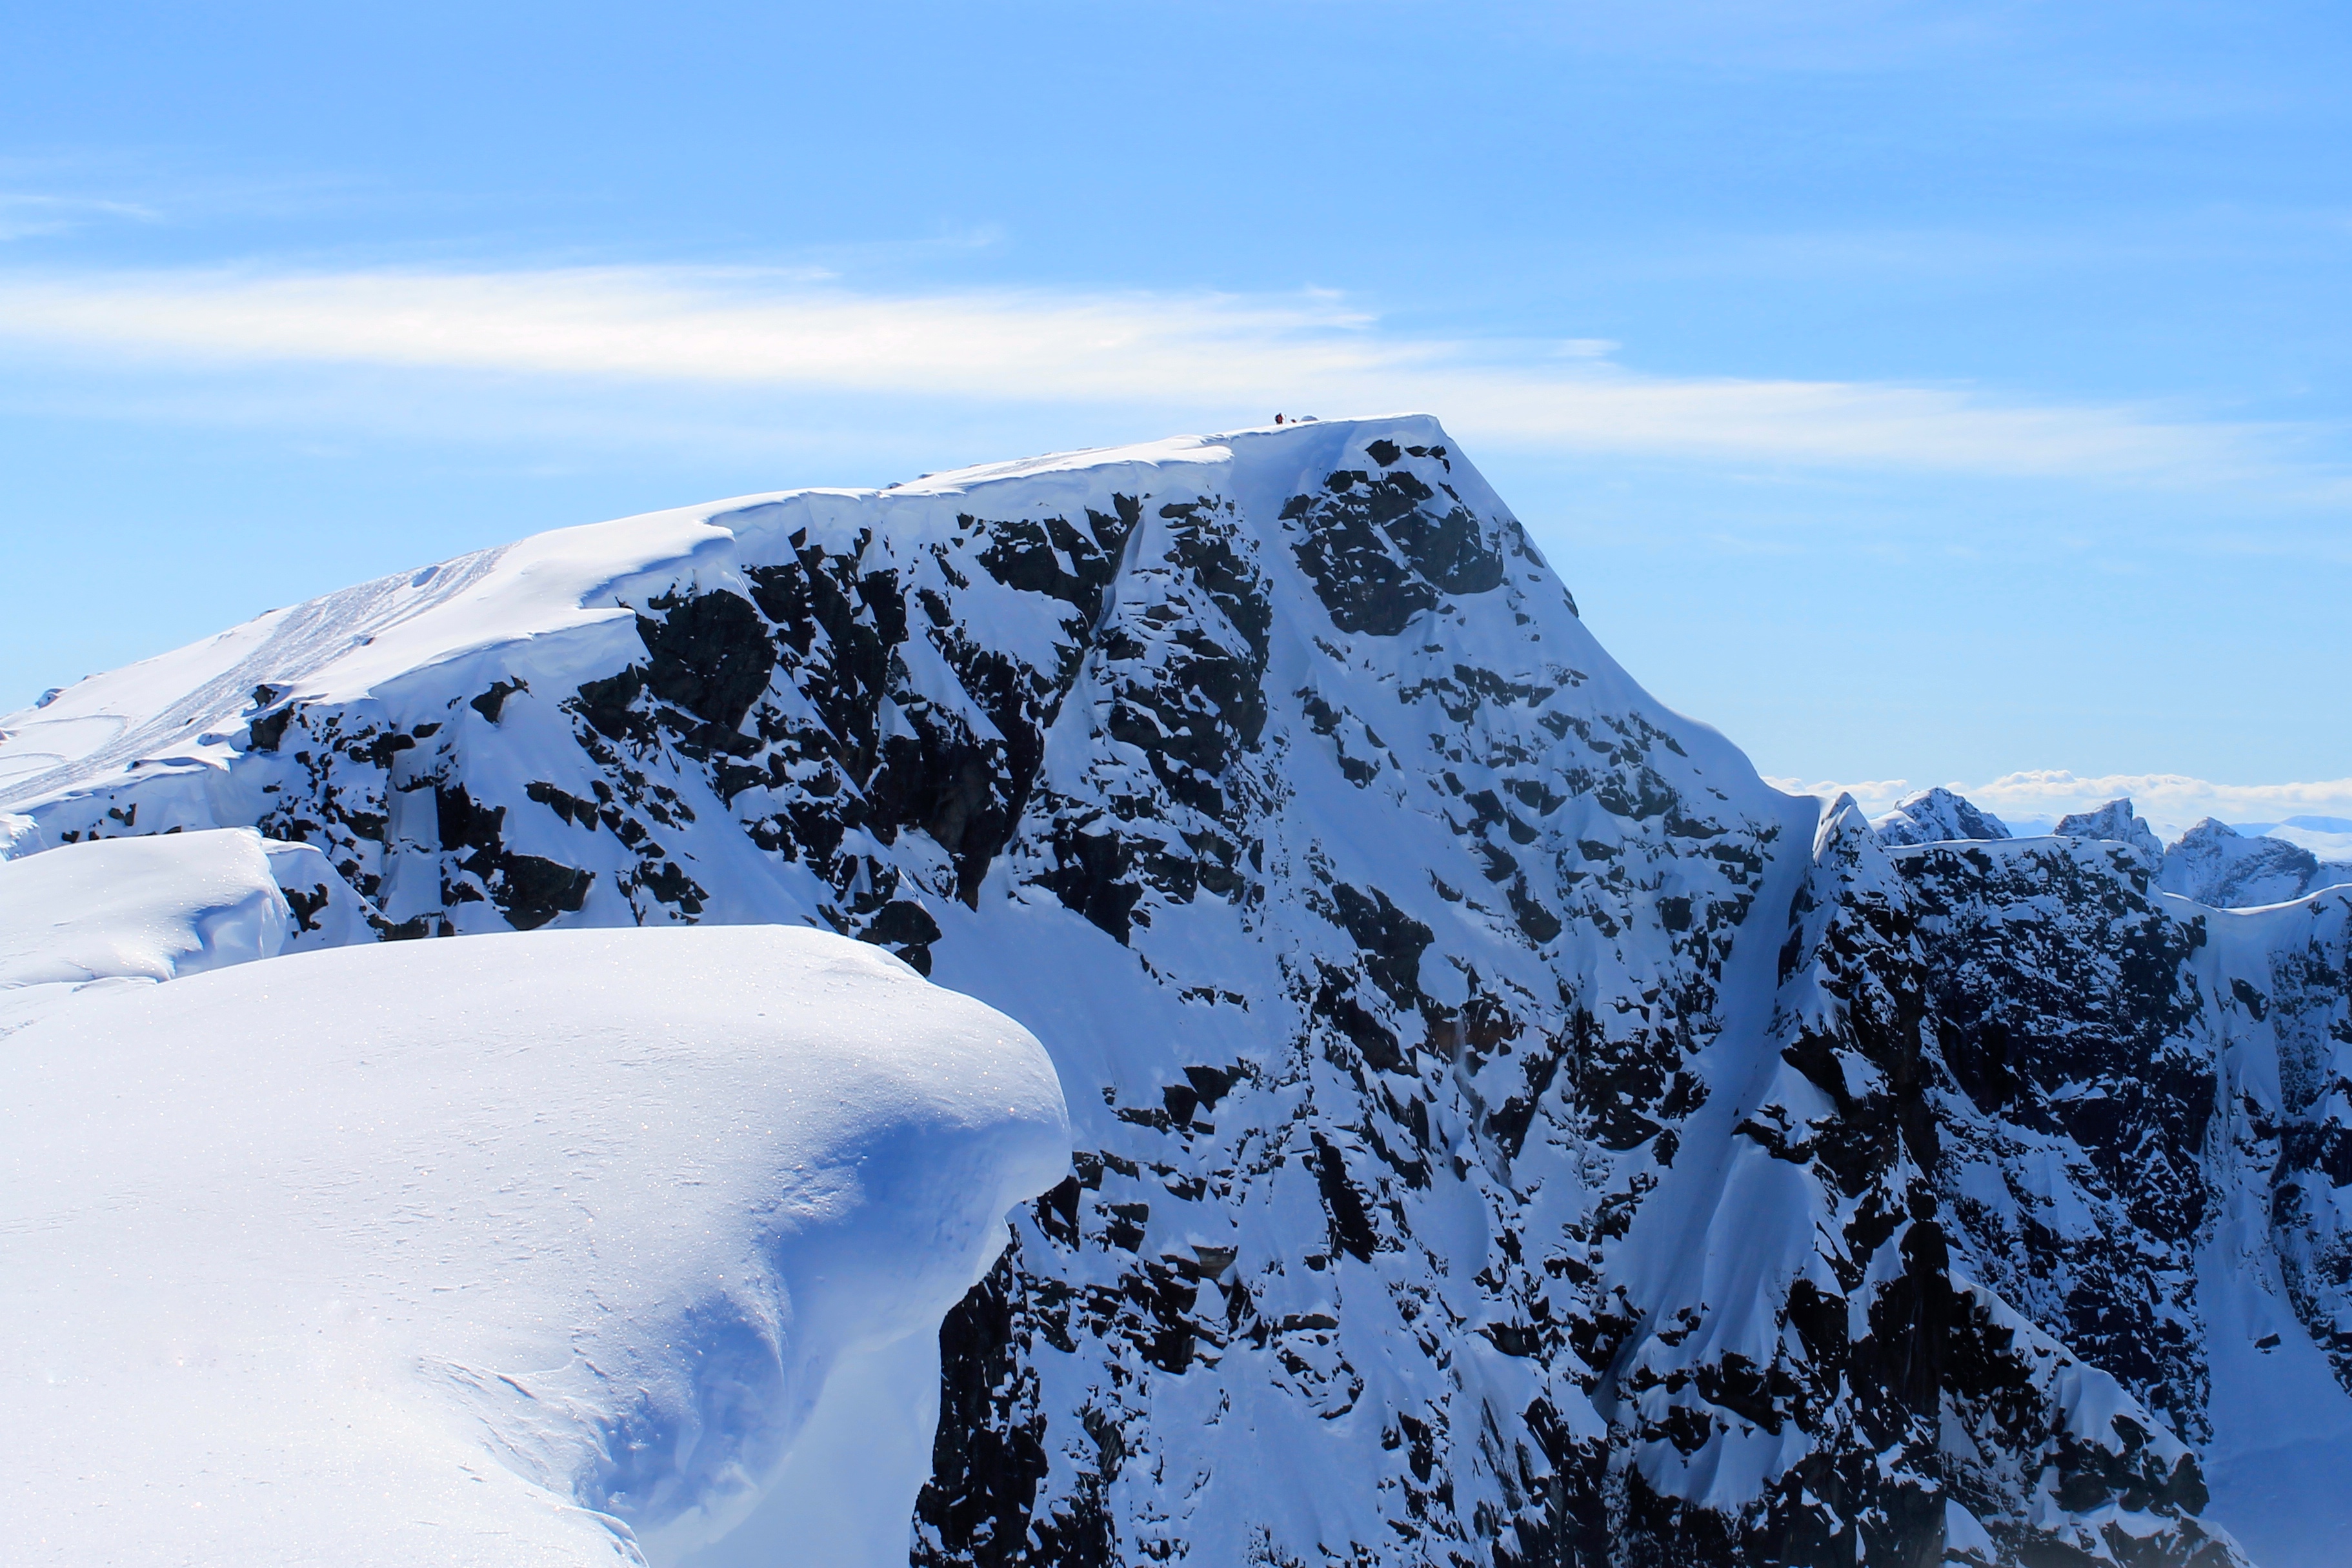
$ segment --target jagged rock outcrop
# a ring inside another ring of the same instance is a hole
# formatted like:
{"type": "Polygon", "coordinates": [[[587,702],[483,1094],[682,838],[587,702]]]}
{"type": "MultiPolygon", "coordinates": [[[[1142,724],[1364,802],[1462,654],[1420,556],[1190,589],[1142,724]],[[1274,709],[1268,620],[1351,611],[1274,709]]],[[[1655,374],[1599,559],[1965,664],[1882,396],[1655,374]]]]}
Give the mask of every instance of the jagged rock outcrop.
{"type": "Polygon", "coordinates": [[[2253,1453],[2231,1357],[2299,1355],[2347,1411],[2347,1006],[2342,894],[2240,917],[2167,897],[2113,813],[2039,841],[1964,833],[1893,847],[1850,805],[1777,794],[1719,734],[1659,707],[1599,648],[1528,536],[1432,420],[1327,423],[943,474],[883,491],[801,491],[551,534],[278,612],[111,686],[102,676],[9,721],[10,808],[56,841],[234,822],[322,849],[387,937],[604,922],[807,921],[865,938],[1023,1020],[1055,1055],[1081,1149],[1070,1178],[1022,1217],[1005,1260],[949,1321],[935,1474],[911,1528],[918,1563],[1869,1564],[2243,1562],[2209,1510],[2210,1468],[2253,1453]]]}
{"type": "Polygon", "coordinates": [[[2055,837],[2122,843],[2147,858],[2151,868],[2161,865],[2165,850],[2154,831],[2136,813],[2131,799],[2124,798],[2107,802],[2092,811],[2063,816],[2052,831],[2055,837]]]}

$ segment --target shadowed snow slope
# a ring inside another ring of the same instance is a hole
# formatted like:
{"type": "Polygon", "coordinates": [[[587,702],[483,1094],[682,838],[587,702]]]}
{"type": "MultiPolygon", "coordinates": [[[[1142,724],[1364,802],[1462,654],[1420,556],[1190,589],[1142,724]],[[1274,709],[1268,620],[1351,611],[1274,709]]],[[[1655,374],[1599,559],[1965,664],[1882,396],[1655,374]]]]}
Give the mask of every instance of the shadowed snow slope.
{"type": "MultiPolygon", "coordinates": [[[[1068,1163],[1066,1119],[1052,1067],[1034,1039],[998,1013],[929,984],[888,954],[826,933],[773,929],[546,932],[298,953],[119,994],[76,997],[0,1045],[0,1454],[11,1563],[539,1564],[676,1561],[751,1513],[813,1409],[840,1436],[844,1412],[825,1414],[827,1378],[937,1386],[937,1324],[1003,1247],[1005,1209],[1057,1181],[1068,1163]]],[[[903,1563],[905,1525],[929,1458],[922,1416],[894,1407],[868,1413],[877,1461],[854,1475],[856,1509],[897,1521],[877,1558],[869,1541],[770,1542],[772,1561],[808,1549],[838,1564],[903,1563]]]]}
{"type": "MultiPolygon", "coordinates": [[[[2314,1473],[2352,1466],[2351,937],[2338,894],[2248,924],[2163,895],[2126,805],[2021,842],[1937,800],[1891,848],[1851,806],[1773,791],[1726,738],[1655,701],[1594,641],[1560,579],[1434,419],[1402,416],[1248,431],[945,473],[884,490],[770,494],[550,534],[285,609],[0,721],[0,802],[52,843],[234,826],[317,847],[387,935],[770,921],[820,925],[880,946],[1034,1028],[1071,1091],[1075,1171],[1013,1220],[1014,1243],[943,1325],[940,1420],[910,1544],[926,1568],[1102,1568],[1128,1563],[1616,1568],[2057,1563],[2223,1568],[2241,1528],[2278,1568],[2352,1562],[2352,1509],[2321,1488],[2284,1511],[2264,1489],[2263,1370],[2294,1368],[2314,1473]]],[[[583,1365],[534,1344],[450,1379],[497,1422],[579,1401],[583,1365]]],[[[554,1487],[650,1521],[677,1492],[614,1460],[614,1479],[554,1487]]],[[[851,1380],[876,1405],[902,1406],[919,1368],[871,1363],[851,1380]]],[[[812,1447],[778,1482],[800,1500],[845,1495],[812,1447]]],[[[425,1152],[369,1180],[441,1181],[425,1152]]],[[[567,1436],[533,1464],[577,1477],[567,1436]]]]}

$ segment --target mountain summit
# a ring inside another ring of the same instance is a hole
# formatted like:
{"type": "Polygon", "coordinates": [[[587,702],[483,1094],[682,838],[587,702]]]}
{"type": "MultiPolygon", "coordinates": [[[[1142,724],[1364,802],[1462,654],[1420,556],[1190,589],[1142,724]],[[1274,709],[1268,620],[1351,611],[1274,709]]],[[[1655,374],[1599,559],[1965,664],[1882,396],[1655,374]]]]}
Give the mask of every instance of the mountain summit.
{"type": "Polygon", "coordinates": [[[2337,1561],[2352,1524],[2339,1482],[2352,1441],[2352,889],[2240,912],[2164,893],[2137,847],[2096,837],[1937,838],[1926,810],[1890,847],[1853,806],[1775,792],[1725,737],[1656,703],[1595,643],[1559,577],[1433,419],[1313,423],[961,470],[886,489],[770,494],[547,534],[283,609],[0,721],[0,802],[52,842],[236,825],[321,850],[383,938],[667,921],[810,923],[865,939],[1022,1021],[1049,1049],[1071,1104],[1076,1169],[1023,1215],[996,1272],[949,1318],[935,1465],[911,1528],[919,1564],[2168,1564],[2337,1561]]]}

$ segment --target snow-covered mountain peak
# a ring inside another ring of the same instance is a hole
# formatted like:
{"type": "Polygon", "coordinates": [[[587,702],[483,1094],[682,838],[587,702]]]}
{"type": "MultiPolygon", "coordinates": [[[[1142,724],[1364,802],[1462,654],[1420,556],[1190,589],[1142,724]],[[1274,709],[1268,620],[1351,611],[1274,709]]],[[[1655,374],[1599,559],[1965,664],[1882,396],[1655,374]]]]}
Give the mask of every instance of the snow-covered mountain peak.
{"type": "Polygon", "coordinates": [[[2352,865],[2323,862],[2309,849],[2279,837],[2245,837],[2231,826],[2209,816],[2195,825],[2164,852],[2160,885],[2166,889],[2216,908],[2240,908],[2287,902],[2326,887],[2352,883],[2352,865]]]}
{"type": "Polygon", "coordinates": [[[2162,862],[2164,848],[2152,828],[2137,815],[2130,798],[2123,798],[2108,802],[2092,811],[2069,815],[2060,819],[2053,830],[2053,836],[2123,843],[2146,855],[2152,865],[2162,862]]]}
{"type": "Polygon", "coordinates": [[[2012,837],[2006,824],[1946,787],[1938,786],[1912,794],[1871,824],[1881,841],[1891,846],[1962,839],[1996,840],[2012,837]]]}
{"type": "Polygon", "coordinates": [[[599,925],[813,923],[881,945],[1035,1032],[1068,1089],[1077,1152],[1069,1179],[1021,1215],[1013,1248],[945,1331],[944,1415],[913,1546],[920,1563],[1638,1563],[2240,1562],[2205,1510],[2210,1475],[2253,1476],[2246,1405],[2197,1369],[2290,1331],[2319,1366],[2336,1320],[2326,1032],[2347,1007],[2343,922],[2329,897],[2227,919],[2155,889],[2154,845],[2124,802],[2048,839],[2010,840],[1958,797],[1927,798],[1899,844],[1852,809],[1773,791],[1724,736],[1657,703],[1598,646],[1526,532],[1433,419],[1312,423],[960,469],[884,489],[783,491],[549,535],[295,607],[0,721],[0,802],[52,843],[231,826],[317,847],[388,938],[599,925]],[[2298,1282],[2252,1315],[2209,1311],[2198,1291],[2228,1214],[2233,1270],[2298,1282]]]}

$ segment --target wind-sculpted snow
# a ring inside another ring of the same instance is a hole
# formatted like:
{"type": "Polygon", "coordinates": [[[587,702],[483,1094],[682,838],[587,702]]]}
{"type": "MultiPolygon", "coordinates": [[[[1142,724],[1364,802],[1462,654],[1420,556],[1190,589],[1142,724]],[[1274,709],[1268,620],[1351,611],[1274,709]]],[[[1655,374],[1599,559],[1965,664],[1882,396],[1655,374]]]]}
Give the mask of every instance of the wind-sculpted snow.
{"type": "Polygon", "coordinates": [[[373,939],[362,904],[313,847],[267,840],[248,828],[87,842],[0,862],[0,1037],[23,1026],[65,998],[89,989],[135,987],[292,952],[373,939]]]}
{"type": "Polygon", "coordinates": [[[987,1007],[926,984],[895,959],[826,933],[772,929],[560,932],[289,954],[61,1006],[0,1045],[0,1384],[8,1409],[0,1479],[12,1563],[484,1563],[814,1562],[866,1565],[904,1559],[905,1521],[927,1469],[940,1321],[1004,1245],[1003,1214],[1067,1169],[1067,1125],[1052,1067],[1031,1037],[987,1007]]]}
{"type": "Polygon", "coordinates": [[[30,817],[11,814],[0,814],[0,861],[19,858],[47,847],[37,824],[30,817]]]}
{"type": "MultiPolygon", "coordinates": [[[[2241,1150],[2237,1058],[2320,1062],[2352,987],[2329,941],[2264,911],[2221,985],[2213,913],[2154,890],[2155,856],[2095,841],[2138,826],[2126,808],[2021,841],[1952,796],[1876,833],[1852,807],[1777,794],[1719,734],[1657,705],[1597,646],[1526,533],[1431,419],[1405,417],[1258,431],[943,474],[881,491],[794,491],[548,536],[354,593],[353,638],[315,605],[65,693],[6,724],[7,806],[57,842],[235,822],[322,848],[384,936],[664,923],[811,922],[878,944],[1034,1029],[1071,1091],[1075,1173],[1017,1215],[1010,1247],[942,1331],[941,1425],[910,1533],[919,1564],[1612,1564],[2241,1563],[2223,1527],[2267,1528],[2234,1479],[2208,1522],[2209,1460],[2252,1474],[2229,1355],[2329,1357],[2347,1313],[2326,1070],[2311,1064],[2241,1150]],[[2240,973],[2280,1042],[2238,1047],[2240,973]],[[90,738],[187,733],[152,763],[90,738]],[[2247,1281],[2267,1309],[2216,1306],[2218,1281],[2247,1281]]],[[[2322,1456],[2351,1403],[2330,1369],[2300,1415],[2322,1456]]]]}
{"type": "Polygon", "coordinates": [[[131,838],[86,844],[0,863],[0,987],[81,984],[113,978],[156,982],[274,955],[285,949],[293,918],[257,833],[232,829],[157,838],[131,838]]]}

